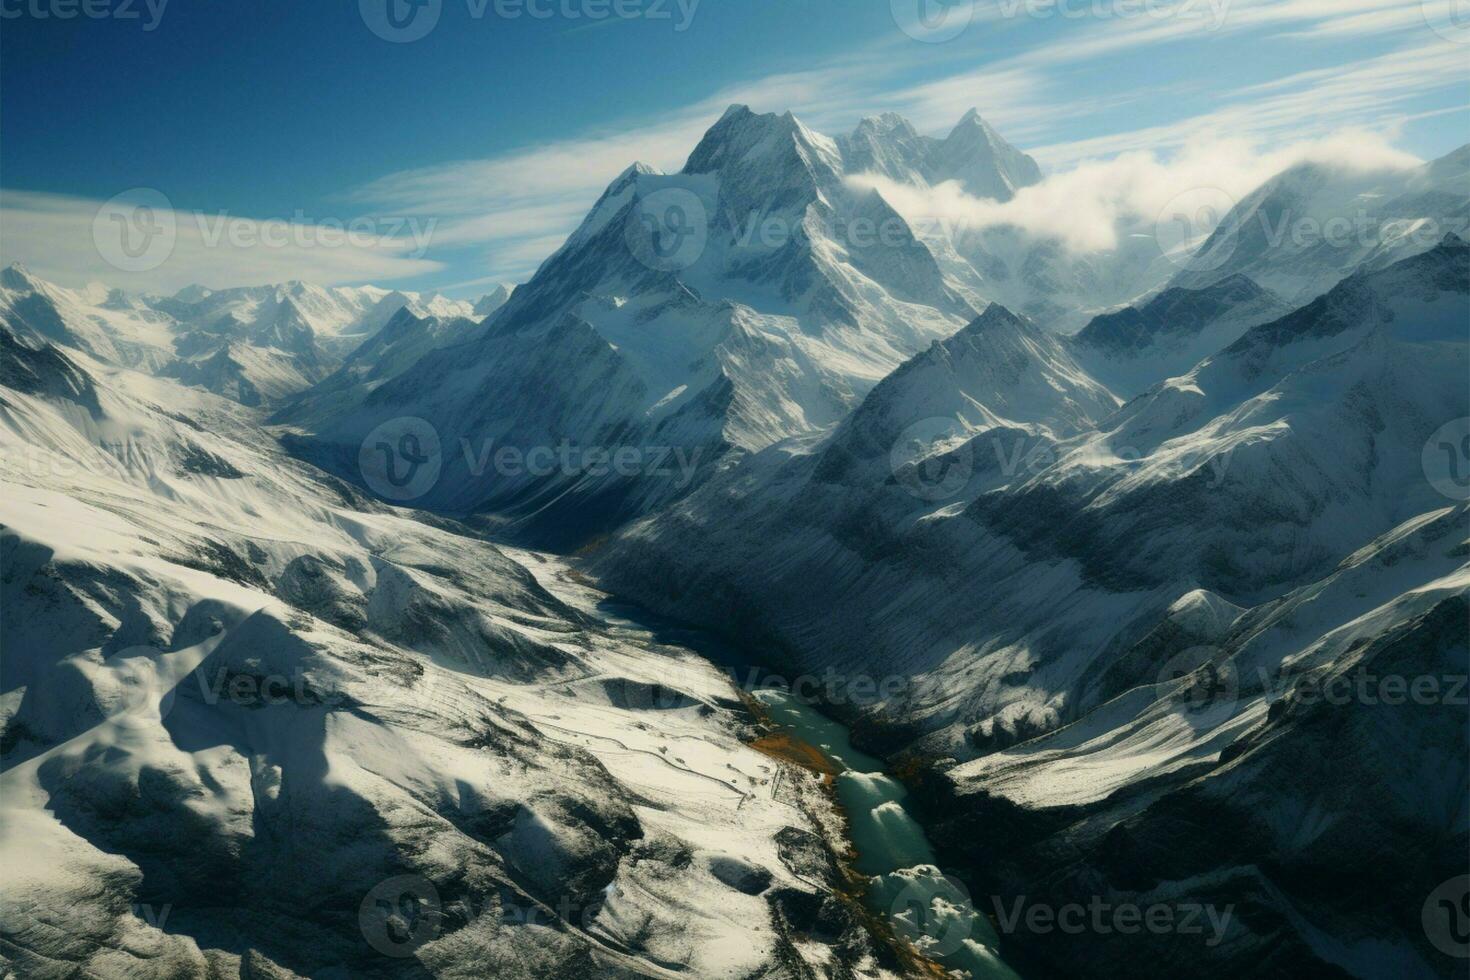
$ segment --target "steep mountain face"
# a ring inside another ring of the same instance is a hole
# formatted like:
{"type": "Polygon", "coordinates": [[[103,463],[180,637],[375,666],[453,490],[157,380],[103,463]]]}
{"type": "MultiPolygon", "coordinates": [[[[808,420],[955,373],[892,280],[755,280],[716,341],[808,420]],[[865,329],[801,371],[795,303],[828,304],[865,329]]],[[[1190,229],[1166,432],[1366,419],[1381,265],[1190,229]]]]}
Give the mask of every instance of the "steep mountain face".
{"type": "Polygon", "coordinates": [[[301,353],[288,352],[269,345],[256,345],[205,334],[194,333],[181,336],[176,349],[179,357],[159,369],[159,376],[176,378],[182,382],[220,395],[249,407],[261,407],[275,404],[312,386],[327,374],[330,365],[312,343],[301,353]]]}
{"type": "Polygon", "coordinates": [[[382,296],[366,314],[352,322],[350,328],[336,335],[334,348],[340,355],[347,357],[371,340],[404,310],[418,319],[439,318],[444,320],[483,316],[478,311],[491,297],[483,297],[474,308],[462,301],[450,300],[436,294],[427,296],[395,290],[382,296]]]}
{"type": "Polygon", "coordinates": [[[1276,319],[1291,310],[1287,304],[1243,275],[1234,275],[1201,289],[1169,288],[1147,302],[1095,317],[1079,332],[1070,338],[1069,348],[1090,373],[1127,398],[1140,393],[1156,383],[1186,371],[1205,357],[1231,344],[1252,327],[1276,319]]]}
{"type": "Polygon", "coordinates": [[[597,596],[548,563],[539,578],[494,546],[444,522],[378,507],[343,483],[283,456],[247,410],[208,393],[119,368],[0,328],[0,640],[7,656],[0,707],[0,859],[7,869],[0,958],[14,975],[472,977],[759,975],[819,969],[846,976],[893,977],[882,952],[834,893],[840,884],[829,844],[837,819],[814,779],[793,774],[744,744],[747,724],[726,678],[690,652],[596,619],[597,596]]]}
{"type": "MultiPolygon", "coordinates": [[[[1418,904],[1466,845],[1464,806],[1410,815],[1408,802],[1378,811],[1393,825],[1388,868],[1416,870],[1389,890],[1371,884],[1324,896],[1308,872],[1345,839],[1325,833],[1387,797],[1413,801],[1417,776],[1393,763],[1403,743],[1446,754],[1465,737],[1464,709],[1383,714],[1358,704],[1294,708],[1280,691],[1248,688],[1221,713],[1186,715],[1190,692],[1212,690],[1222,669],[1277,678],[1348,675],[1374,650],[1410,676],[1431,673],[1467,655],[1465,516],[1428,478],[1426,446],[1438,429],[1470,414],[1470,248],[1452,235],[1432,251],[1348,279],[1316,302],[1247,332],[1228,347],[1104,417],[1060,410],[1093,389],[1053,368],[1029,385],[1014,372],[935,370],[945,359],[927,352],[893,375],[830,437],[787,442],[750,457],[658,517],[629,527],[592,564],[611,587],[684,619],[719,624],[779,652],[792,670],[835,671],[840,678],[904,679],[897,696],[840,701],[880,745],[951,766],[930,788],[937,814],[953,814],[950,841],[983,873],[1001,863],[1001,898],[1039,894],[1037,879],[1058,872],[1048,903],[1114,890],[1146,905],[1166,895],[1241,909],[1227,943],[1204,948],[1197,936],[1131,937],[1126,954],[1105,942],[1013,935],[1046,968],[1115,975],[1227,974],[1258,963],[1269,947],[1290,973],[1373,959],[1435,970],[1417,924],[1418,904]],[[1297,784],[1270,810],[1241,799],[1241,787],[1280,764],[1297,784]],[[1262,834],[1286,834],[1294,807],[1319,800],[1321,839],[1292,839],[1287,860],[1262,834]],[[1016,391],[1055,391],[1050,415],[995,410],[1016,391]],[[1363,754],[1313,752],[1339,735],[1363,754]],[[1203,849],[1178,845],[1186,827],[1200,827],[1203,849]],[[1379,568],[1373,588],[1358,587],[1359,566],[1379,568]]],[[[1462,764],[1434,784],[1463,802],[1467,776],[1462,764]]]]}
{"type": "Polygon", "coordinates": [[[1294,304],[1308,302],[1356,269],[1381,269],[1401,259],[1434,247],[1448,232],[1463,235],[1470,224],[1470,144],[1417,168],[1384,172],[1349,170],[1316,163],[1299,164],[1267,182],[1242,200],[1229,212],[1172,281],[1172,285],[1198,287],[1241,273],[1294,304]]]}
{"type": "MultiPolygon", "coordinates": [[[[947,440],[957,445],[989,429],[1028,430],[1043,438],[1057,439],[1089,429],[1116,410],[1120,401],[1076,364],[1061,340],[999,306],[993,306],[965,328],[909,361],[884,380],[834,434],[826,451],[825,472],[830,474],[843,458],[868,459],[875,447],[885,452],[908,435],[919,435],[911,423],[929,420],[952,424],[954,431],[947,440]]],[[[864,481],[882,482],[882,474],[869,473],[864,481]]]]}
{"type": "MultiPolygon", "coordinates": [[[[362,440],[377,427],[400,417],[422,418],[448,447],[439,481],[416,502],[439,510],[493,512],[505,531],[556,547],[570,547],[679,497],[718,468],[721,460],[837,423],[878,380],[915,352],[952,333],[974,315],[926,248],[878,194],[848,187],[845,149],[788,115],[759,115],[736,105],[709,129],[679,174],[664,175],[637,164],[615,179],[568,241],[497,311],[478,340],[434,352],[336,417],[313,421],[309,438],[293,443],[304,456],[351,477],[362,440]],[[523,458],[567,445],[580,457],[626,454],[626,469],[574,461],[543,474],[494,464],[499,449],[523,458]]],[[[949,140],[925,143],[918,158],[937,176],[1014,165],[978,118],[966,121],[949,140]]]]}

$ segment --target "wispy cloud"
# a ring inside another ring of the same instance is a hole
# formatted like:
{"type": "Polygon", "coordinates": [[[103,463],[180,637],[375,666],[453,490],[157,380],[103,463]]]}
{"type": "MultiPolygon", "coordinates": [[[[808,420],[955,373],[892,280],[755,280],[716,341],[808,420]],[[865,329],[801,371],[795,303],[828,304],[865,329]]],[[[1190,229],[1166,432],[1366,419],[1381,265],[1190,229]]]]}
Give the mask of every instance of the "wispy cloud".
{"type": "Polygon", "coordinates": [[[978,230],[1000,225],[1015,227],[1035,237],[1056,240],[1077,253],[1111,252],[1127,234],[1150,233],[1161,211],[1182,195],[1202,189],[1221,190],[1230,199],[1239,199],[1287,167],[1308,161],[1367,172],[1400,169],[1423,163],[1417,158],[1393,148],[1381,135],[1369,132],[1343,132],[1326,139],[1301,141],[1269,147],[1243,138],[1200,141],[1169,155],[1137,150],[1102,160],[1090,160],[1051,175],[1036,185],[1022,189],[1007,203],[967,196],[955,181],[923,190],[872,175],[852,179],[858,187],[875,189],[909,220],[924,225],[942,225],[951,230],[978,230]]]}
{"type": "Polygon", "coordinates": [[[1172,153],[1191,143],[1218,146],[1231,137],[1251,146],[1271,137],[1323,137],[1346,128],[1370,126],[1389,132],[1407,100],[1470,78],[1462,47],[1439,39],[1363,61],[1354,59],[1218,95],[1219,107],[1096,138],[1057,140],[1079,121],[1130,102],[1167,112],[1169,85],[1157,81],[1144,90],[1084,94],[1064,79],[1069,71],[1140,48],[1214,41],[1231,34],[1296,35],[1334,41],[1414,28],[1432,38],[1418,5],[1400,0],[1202,0],[1165,4],[1050,2],[1046,0],[989,0],[976,5],[971,31],[991,41],[1004,29],[1019,43],[1015,54],[975,67],[975,49],[963,43],[932,45],[893,36],[808,69],[754,80],[666,113],[491,157],[395,173],[358,190],[358,198],[379,207],[438,217],[444,244],[480,247],[490,276],[523,279],[567,235],[607,183],[636,159],[664,170],[676,169],[708,125],[732,102],[745,102],[760,110],[792,110],[821,131],[849,126],[864,114],[892,110],[908,116],[922,131],[940,131],[977,104],[990,122],[1051,166],[1074,169],[1084,161],[1141,151],[1172,153]],[[1060,28],[1029,47],[1021,44],[1022,29],[1032,20],[1051,20],[1060,28]]]}
{"type": "MultiPolygon", "coordinates": [[[[135,291],[171,292],[194,282],[216,287],[301,279],[325,285],[387,282],[439,272],[443,264],[421,257],[433,238],[433,227],[406,219],[362,219],[333,223],[270,222],[224,215],[155,208],[145,216],[156,236],[147,245],[160,250],[133,257],[118,250],[119,236],[128,232],[97,216],[112,205],[80,197],[6,190],[0,197],[0,223],[6,230],[0,241],[0,264],[21,261],[42,277],[72,287],[96,280],[135,291]]],[[[141,241],[134,250],[143,253],[141,241]]]]}
{"type": "Polygon", "coordinates": [[[994,0],[1007,20],[1029,19],[1073,27],[1059,40],[1036,45],[1011,57],[1011,64],[1030,66],[1054,66],[1079,63],[1137,49],[1177,42],[1219,42],[1227,35],[1255,31],[1342,39],[1353,36],[1376,37],[1386,32],[1429,27],[1421,3],[1407,0],[1160,0],[1154,3],[1137,3],[1130,0],[1092,0],[1091,4],[1065,0],[994,0]]]}
{"type": "MultiPolygon", "coordinates": [[[[1187,160],[1189,147],[1260,147],[1320,139],[1354,127],[1389,136],[1409,119],[1426,117],[1424,97],[1470,81],[1466,49],[1432,32],[1419,3],[1402,0],[1196,0],[1140,4],[1130,0],[980,0],[967,33],[950,44],[924,44],[895,32],[815,65],[749,80],[652,116],[617,120],[568,138],[509,150],[491,157],[438,164],[388,174],[348,193],[351,208],[409,216],[434,226],[430,252],[417,255],[390,236],[380,245],[339,250],[202,248],[182,232],[175,257],[149,281],[200,279],[218,284],[294,276],[334,282],[401,279],[453,266],[464,287],[483,281],[523,280],[565,239],[608,182],[636,160],[666,171],[678,169],[703,132],[731,102],[747,103],[759,111],[792,110],[820,132],[844,130],[865,114],[896,110],[924,132],[941,132],[972,107],[1093,201],[1101,197],[1085,187],[1094,177],[1130,182],[1171,160],[1187,160]],[[1154,78],[1136,88],[1080,83],[1132,53],[1171,45],[1214,44],[1232,35],[1234,45],[1289,37],[1315,54],[1308,69],[1236,88],[1208,89],[1197,79],[1154,78]],[[1079,122],[1099,118],[1128,118],[1147,124],[1078,139],[1079,122]],[[1401,46],[1366,58],[1344,39],[1401,46]]],[[[71,264],[67,277],[119,278],[92,249],[89,222],[97,204],[72,199],[42,207],[41,196],[6,194],[7,244],[25,242],[26,259],[44,273],[71,264]]],[[[1234,166],[1237,176],[1262,169],[1234,166]]]]}
{"type": "Polygon", "coordinates": [[[1168,149],[1230,136],[1256,141],[1284,138],[1324,137],[1346,128],[1368,128],[1390,136],[1408,114],[1402,107],[1412,99],[1441,90],[1465,86],[1470,79],[1470,63],[1462,46],[1441,39],[1358,62],[1308,70],[1268,82],[1222,92],[1218,109],[1188,118],[1096,138],[1045,145],[1033,151],[1042,159],[1058,164],[1143,149],[1168,149]]]}
{"type": "Polygon", "coordinates": [[[604,127],[573,138],[518,149],[494,157],[450,163],[390,174],[356,190],[352,198],[364,205],[438,219],[437,245],[483,244],[489,273],[496,279],[520,279],[529,274],[554,246],[567,236],[607,184],[631,164],[640,161],[665,171],[678,169],[704,131],[730,103],[740,102],[765,107],[807,105],[820,109],[857,69],[849,64],[835,64],[817,70],[775,75],[727,90],[653,119],[604,127]]]}

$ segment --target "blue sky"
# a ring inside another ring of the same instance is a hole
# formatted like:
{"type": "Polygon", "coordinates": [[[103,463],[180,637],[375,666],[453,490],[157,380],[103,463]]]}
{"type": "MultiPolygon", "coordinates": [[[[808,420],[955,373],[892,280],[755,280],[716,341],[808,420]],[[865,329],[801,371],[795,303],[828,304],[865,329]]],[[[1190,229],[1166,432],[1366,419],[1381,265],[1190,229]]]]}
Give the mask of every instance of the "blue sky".
{"type": "Polygon", "coordinates": [[[1184,148],[1230,143],[1232,161],[1279,157],[1284,146],[1354,135],[1426,159],[1470,141],[1470,25],[1452,16],[1459,0],[956,0],[943,9],[929,0],[431,0],[416,11],[403,0],[150,0],[84,0],[33,0],[0,0],[0,255],[70,285],[96,279],[133,288],[169,289],[197,279],[216,286],[289,278],[346,283],[370,281],[470,297],[491,281],[523,279],[575,224],[602,187],[635,158],[674,169],[728,102],[746,102],[759,111],[792,110],[815,129],[836,133],[875,111],[899,110],[924,131],[942,133],[971,105],[1054,175],[1129,152],[1167,161],[1184,148]],[[130,274],[102,262],[89,231],[100,201],[149,188],[198,228],[198,215],[330,225],[356,219],[370,241],[299,235],[280,247],[185,236],[166,264],[130,274]],[[417,41],[380,38],[389,2],[417,41]]]}

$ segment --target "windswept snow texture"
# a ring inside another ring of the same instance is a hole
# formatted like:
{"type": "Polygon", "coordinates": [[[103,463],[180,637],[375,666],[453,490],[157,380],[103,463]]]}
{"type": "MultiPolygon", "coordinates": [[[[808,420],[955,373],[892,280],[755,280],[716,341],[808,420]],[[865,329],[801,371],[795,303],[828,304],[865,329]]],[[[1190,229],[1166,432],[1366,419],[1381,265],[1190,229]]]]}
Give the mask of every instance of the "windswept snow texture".
{"type": "Polygon", "coordinates": [[[497,977],[802,975],[892,976],[846,905],[833,897],[836,818],[812,778],[744,745],[748,723],[727,677],[694,653],[601,617],[597,596],[551,559],[505,552],[452,526],[377,506],[347,485],[282,455],[249,408],[16,332],[0,326],[0,550],[5,672],[0,705],[4,770],[0,777],[0,962],[7,977],[497,977]]]}

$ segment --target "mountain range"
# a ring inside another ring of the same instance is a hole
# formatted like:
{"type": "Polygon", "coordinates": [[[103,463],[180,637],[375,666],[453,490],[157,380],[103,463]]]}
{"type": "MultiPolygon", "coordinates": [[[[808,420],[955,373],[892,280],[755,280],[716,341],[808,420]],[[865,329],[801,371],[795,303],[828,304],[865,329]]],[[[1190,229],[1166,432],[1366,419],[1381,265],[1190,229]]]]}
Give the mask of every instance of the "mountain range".
{"type": "Polygon", "coordinates": [[[154,296],[51,284],[17,265],[0,272],[0,633],[8,663],[0,693],[0,858],[10,870],[0,928],[0,958],[20,976],[902,976],[938,969],[862,905],[840,803],[692,639],[785,674],[837,678],[821,706],[906,781],[947,872],[967,882],[980,911],[1089,904],[1229,910],[1213,940],[1189,930],[1041,932],[995,913],[1000,956],[1023,976],[1454,976],[1459,964],[1423,924],[1425,897],[1463,873],[1470,836],[1470,718],[1462,696],[1470,645],[1470,255],[1470,146],[1408,170],[1301,163],[1265,182],[1179,255],[1141,236],[1090,255],[1007,224],[958,232],[907,221],[870,178],[1005,203],[1045,180],[1040,167],[972,110],[943,138],[884,113],[833,139],[784,114],[731,106],[672,174],[632,163],[527,282],[468,301],[380,288],[285,283],[154,296]],[[1326,237],[1330,219],[1360,216],[1361,235],[1326,237]]]}

